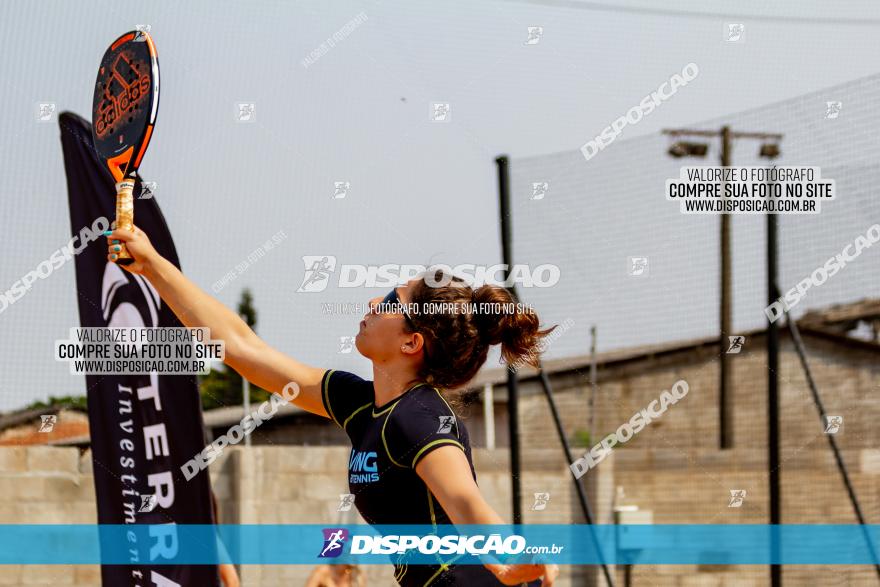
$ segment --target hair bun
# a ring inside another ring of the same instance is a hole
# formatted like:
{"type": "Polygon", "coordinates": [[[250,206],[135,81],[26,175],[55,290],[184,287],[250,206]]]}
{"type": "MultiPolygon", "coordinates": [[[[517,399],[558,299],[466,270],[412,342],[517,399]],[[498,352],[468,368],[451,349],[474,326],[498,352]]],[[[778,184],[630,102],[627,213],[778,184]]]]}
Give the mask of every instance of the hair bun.
{"type": "Polygon", "coordinates": [[[470,310],[464,312],[423,314],[418,323],[418,331],[425,339],[426,352],[419,368],[419,376],[432,385],[442,388],[457,388],[471,380],[485,362],[492,345],[500,345],[501,357],[505,364],[519,366],[526,363],[538,366],[541,348],[538,343],[556,327],[540,331],[538,316],[531,308],[519,305],[510,291],[500,286],[486,285],[476,288],[470,287],[464,279],[438,269],[433,274],[420,279],[411,287],[410,301],[420,304],[450,304],[459,309],[464,304],[470,304],[470,310]]]}
{"type": "Polygon", "coordinates": [[[485,344],[494,345],[503,343],[503,335],[508,317],[505,313],[493,312],[495,304],[501,304],[498,308],[502,308],[512,299],[506,290],[488,285],[484,285],[474,290],[472,299],[475,305],[474,310],[474,321],[479,331],[480,339],[485,344]]]}

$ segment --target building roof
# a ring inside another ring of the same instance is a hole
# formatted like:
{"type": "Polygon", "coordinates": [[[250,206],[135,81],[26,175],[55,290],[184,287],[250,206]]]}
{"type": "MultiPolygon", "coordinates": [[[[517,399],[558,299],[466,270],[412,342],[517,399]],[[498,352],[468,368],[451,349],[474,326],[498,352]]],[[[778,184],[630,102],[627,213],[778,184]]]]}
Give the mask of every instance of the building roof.
{"type": "MultiPolygon", "coordinates": [[[[244,409],[243,405],[239,405],[227,406],[206,411],[203,414],[204,423],[206,428],[210,428],[230,426],[240,422],[245,415],[244,409]]],[[[274,418],[280,418],[310,413],[290,403],[286,403],[279,406],[274,418]]],[[[257,410],[261,403],[252,403],[250,407],[250,412],[257,410]]]]}
{"type": "Polygon", "coordinates": [[[89,443],[89,430],[88,417],[86,413],[63,406],[53,406],[42,408],[34,408],[0,416],[0,445],[33,445],[37,444],[60,445],[81,445],[89,443]],[[54,421],[43,427],[42,416],[54,416],[54,421]]]}
{"type": "Polygon", "coordinates": [[[880,321],[880,298],[873,299],[868,298],[846,304],[837,304],[818,310],[809,311],[797,322],[800,327],[823,327],[838,328],[843,327],[849,329],[854,328],[858,321],[880,321]]]}
{"type": "MultiPolygon", "coordinates": [[[[797,322],[802,335],[817,337],[843,345],[880,352],[880,343],[846,336],[847,332],[855,327],[859,321],[880,321],[880,298],[861,300],[845,304],[838,304],[805,313],[797,322]]],[[[597,353],[595,363],[599,366],[606,366],[616,363],[649,359],[662,355],[691,350],[701,347],[718,344],[718,336],[693,339],[618,349],[597,353]]],[[[543,361],[544,371],[549,374],[589,369],[592,361],[591,355],[584,354],[575,356],[543,361]]],[[[507,369],[504,365],[494,368],[484,369],[467,385],[467,389],[477,389],[487,384],[507,384],[507,369]]],[[[519,370],[519,381],[538,378],[538,370],[528,366],[519,370]]],[[[747,337],[762,336],[767,332],[764,327],[738,333],[747,337]]],[[[780,328],[780,334],[785,336],[788,331],[783,324],[780,328]]]]}

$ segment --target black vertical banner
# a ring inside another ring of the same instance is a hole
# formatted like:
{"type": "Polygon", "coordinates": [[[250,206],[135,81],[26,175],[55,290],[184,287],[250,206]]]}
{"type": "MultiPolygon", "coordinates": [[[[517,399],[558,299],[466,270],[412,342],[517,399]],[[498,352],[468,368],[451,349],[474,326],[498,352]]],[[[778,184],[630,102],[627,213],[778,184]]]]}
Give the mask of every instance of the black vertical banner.
{"type": "MultiPolygon", "coordinates": [[[[216,565],[162,565],[162,557],[171,558],[180,545],[175,528],[180,524],[213,524],[210,480],[206,469],[187,482],[179,468],[204,448],[203,425],[197,381],[195,375],[86,375],[91,445],[99,524],[163,524],[163,532],[146,544],[127,544],[132,555],[131,566],[102,565],[102,580],[104,587],[175,587],[217,587],[219,583],[216,565]]],[[[76,277],[80,327],[130,326],[182,327],[170,308],[164,305],[149,281],[107,261],[107,239],[97,233],[94,240],[81,238],[84,230],[99,232],[115,220],[115,186],[110,174],[99,162],[93,148],[90,122],[66,111],[59,118],[68,192],[73,245],[76,249],[91,240],[75,257],[76,277]]],[[[139,181],[134,191],[134,222],[147,233],[158,253],[179,267],[179,262],[172,238],[155,198],[141,198],[139,181]]]]}

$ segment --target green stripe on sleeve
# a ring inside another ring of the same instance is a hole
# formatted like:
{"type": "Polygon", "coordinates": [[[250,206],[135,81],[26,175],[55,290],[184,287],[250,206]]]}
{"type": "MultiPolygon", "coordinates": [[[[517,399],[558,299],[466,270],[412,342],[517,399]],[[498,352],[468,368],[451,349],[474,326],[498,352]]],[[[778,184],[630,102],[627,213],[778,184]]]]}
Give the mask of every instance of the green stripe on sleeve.
{"type": "Polygon", "coordinates": [[[452,444],[459,447],[464,452],[465,450],[463,446],[458,442],[456,440],[444,438],[445,439],[441,439],[435,440],[427,444],[418,451],[414,457],[412,461],[411,467],[415,467],[416,464],[419,459],[428,449],[440,444],[452,444]]]}
{"type": "Polygon", "coordinates": [[[329,398],[329,381],[332,374],[335,370],[327,370],[324,376],[322,396],[322,400],[325,408],[331,418],[337,425],[341,426],[333,413],[330,403],[329,398]]]}

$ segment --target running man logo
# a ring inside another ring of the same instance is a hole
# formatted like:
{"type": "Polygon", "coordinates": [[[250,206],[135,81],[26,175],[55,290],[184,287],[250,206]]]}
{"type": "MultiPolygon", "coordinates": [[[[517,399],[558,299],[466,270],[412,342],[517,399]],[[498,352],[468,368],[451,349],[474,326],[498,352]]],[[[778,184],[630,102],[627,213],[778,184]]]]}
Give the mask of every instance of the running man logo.
{"type": "Polygon", "coordinates": [[[323,547],[317,558],[336,558],[343,552],[345,543],[349,536],[348,530],[343,528],[326,528],[322,530],[324,536],[323,547]]]}
{"type": "Polygon", "coordinates": [[[449,103],[431,103],[431,122],[449,122],[451,118],[450,105],[449,103]]]}
{"type": "Polygon", "coordinates": [[[440,416],[438,417],[440,425],[436,433],[449,433],[452,431],[452,427],[455,425],[455,416],[440,416]]]}
{"type": "Polygon", "coordinates": [[[351,455],[349,465],[350,478],[349,483],[370,483],[378,481],[379,477],[377,463],[377,453],[374,451],[357,451],[353,449],[351,455]]]}
{"type": "Polygon", "coordinates": [[[337,262],[335,256],[307,256],[302,256],[305,267],[305,273],[302,284],[296,292],[320,292],[325,290],[329,281],[330,274],[335,271],[337,262]]]}
{"type": "Polygon", "coordinates": [[[56,110],[56,103],[39,103],[38,105],[37,120],[40,122],[51,122],[53,119],[53,115],[56,110]]]}
{"type": "Polygon", "coordinates": [[[549,182],[532,182],[532,188],[533,192],[530,200],[540,200],[544,198],[549,188],[549,182]]]}
{"type": "Polygon", "coordinates": [[[57,415],[40,415],[41,421],[40,426],[38,430],[39,433],[50,433],[53,431],[54,427],[57,422],[57,415]]]}
{"type": "Polygon", "coordinates": [[[141,504],[138,510],[139,513],[147,513],[152,512],[155,508],[158,502],[157,496],[154,494],[141,494],[141,504]]]}
{"type": "Polygon", "coordinates": [[[340,341],[339,354],[350,354],[354,347],[354,343],[355,337],[349,336],[340,336],[340,341]]]}
{"type": "Polygon", "coordinates": [[[543,493],[534,493],[535,502],[531,508],[532,511],[541,511],[545,510],[550,499],[550,495],[547,491],[543,493]]]}
{"type": "Polygon", "coordinates": [[[145,42],[146,38],[146,34],[149,34],[151,30],[151,25],[147,24],[138,24],[134,27],[136,28],[135,36],[132,42],[145,42]]]}
{"type": "Polygon", "coordinates": [[[237,122],[255,122],[255,103],[237,103],[237,122]]]}
{"type": "Polygon", "coordinates": [[[726,354],[739,354],[743,348],[745,337],[740,335],[735,336],[729,336],[729,347],[726,354]]]}
{"type": "Polygon", "coordinates": [[[334,192],[333,199],[341,199],[345,198],[351,186],[350,182],[346,181],[335,181],[334,184],[334,192]]]}
{"type": "Polygon", "coordinates": [[[826,108],[825,119],[837,119],[842,108],[842,102],[838,101],[827,101],[826,104],[826,108]]]}
{"type": "Polygon", "coordinates": [[[825,416],[826,424],[824,431],[825,434],[837,434],[843,424],[843,416],[825,416]]]}
{"type": "Polygon", "coordinates": [[[543,33],[543,26],[527,26],[528,36],[523,45],[535,45],[539,43],[542,37],[543,33]]]}
{"type": "Polygon", "coordinates": [[[746,490],[730,490],[730,498],[728,506],[730,508],[738,508],[742,506],[746,495],[746,490]]]}
{"type": "Polygon", "coordinates": [[[141,182],[141,193],[138,199],[150,199],[154,197],[157,187],[157,182],[153,181],[148,182],[141,182]]]}
{"type": "Polygon", "coordinates": [[[355,495],[350,493],[348,494],[340,494],[340,503],[336,511],[350,511],[352,506],[354,503],[355,495]]]}
{"type": "Polygon", "coordinates": [[[743,39],[744,28],[743,24],[736,23],[734,24],[727,24],[727,36],[726,40],[729,42],[738,42],[743,39]]]}
{"type": "Polygon", "coordinates": [[[648,257],[632,256],[627,258],[628,266],[628,274],[631,276],[642,276],[648,274],[648,257]]]}

